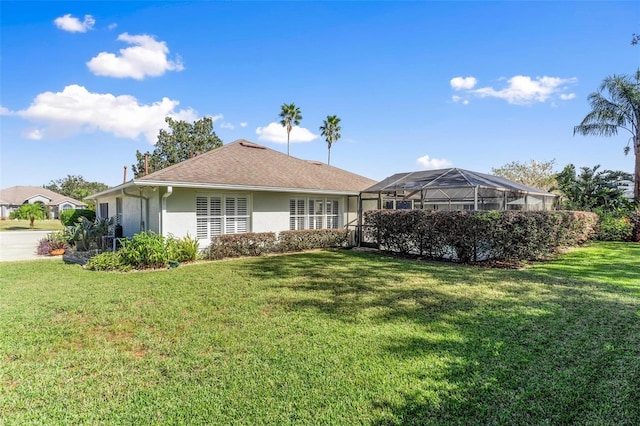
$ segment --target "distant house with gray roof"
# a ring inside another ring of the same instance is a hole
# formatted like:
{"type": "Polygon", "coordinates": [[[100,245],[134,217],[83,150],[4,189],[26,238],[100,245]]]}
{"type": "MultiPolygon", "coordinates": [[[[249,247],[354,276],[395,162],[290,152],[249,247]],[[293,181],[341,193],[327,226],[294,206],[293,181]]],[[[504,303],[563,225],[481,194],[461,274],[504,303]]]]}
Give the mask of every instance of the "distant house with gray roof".
{"type": "Polygon", "coordinates": [[[14,211],[24,204],[35,203],[40,203],[48,207],[50,218],[58,218],[61,211],[72,209],[85,208],[88,204],[70,197],[65,196],[45,188],[36,186],[15,186],[0,190],[0,217],[7,218],[14,211]]]}
{"type": "Polygon", "coordinates": [[[238,140],[174,165],[87,197],[96,201],[98,217],[115,217],[122,228],[125,237],[148,229],[166,236],[184,237],[188,234],[197,237],[203,247],[216,235],[250,232],[278,232],[286,230],[356,227],[359,192],[376,182],[370,179],[323,163],[296,158],[245,140],[238,140]]]}

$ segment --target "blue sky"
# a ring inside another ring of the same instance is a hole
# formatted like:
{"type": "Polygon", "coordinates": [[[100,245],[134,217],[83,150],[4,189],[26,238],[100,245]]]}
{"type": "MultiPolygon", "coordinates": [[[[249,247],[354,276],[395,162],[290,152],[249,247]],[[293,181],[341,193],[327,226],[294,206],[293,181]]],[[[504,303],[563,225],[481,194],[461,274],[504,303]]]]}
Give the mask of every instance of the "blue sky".
{"type": "Polygon", "coordinates": [[[304,159],[327,161],[327,146],[318,129],[328,114],[341,117],[342,138],[332,146],[331,164],[380,181],[393,173],[454,166],[485,173],[513,161],[555,161],[557,171],[569,164],[633,172],[633,157],[622,154],[630,135],[621,133],[613,138],[573,136],[573,128],[589,111],[587,98],[609,74],[633,74],[640,64],[640,47],[629,44],[633,33],[640,33],[640,2],[481,2],[54,2],[0,2],[1,35],[0,82],[0,187],[42,185],[71,174],[115,186],[123,181],[123,166],[135,163],[135,150],[150,151],[166,115],[191,121],[204,116],[214,117],[216,134],[226,143],[243,138],[286,153],[286,132],[277,122],[281,104],[294,102],[301,109],[303,120],[291,135],[291,155],[304,159]]]}

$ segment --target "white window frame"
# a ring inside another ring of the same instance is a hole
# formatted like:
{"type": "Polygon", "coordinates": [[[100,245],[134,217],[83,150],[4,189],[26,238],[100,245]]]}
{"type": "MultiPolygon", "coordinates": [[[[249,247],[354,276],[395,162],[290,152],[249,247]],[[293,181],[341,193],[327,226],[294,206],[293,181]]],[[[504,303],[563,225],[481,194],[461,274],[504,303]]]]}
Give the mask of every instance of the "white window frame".
{"type": "Polygon", "coordinates": [[[196,235],[198,239],[206,240],[210,240],[213,236],[251,232],[251,220],[250,222],[251,208],[250,199],[249,195],[233,194],[197,194],[195,200],[196,226],[196,235]]]}
{"type": "Polygon", "coordinates": [[[312,229],[338,229],[341,227],[340,206],[340,200],[333,198],[305,197],[296,197],[290,199],[290,210],[289,214],[290,220],[289,230],[312,229]]]}

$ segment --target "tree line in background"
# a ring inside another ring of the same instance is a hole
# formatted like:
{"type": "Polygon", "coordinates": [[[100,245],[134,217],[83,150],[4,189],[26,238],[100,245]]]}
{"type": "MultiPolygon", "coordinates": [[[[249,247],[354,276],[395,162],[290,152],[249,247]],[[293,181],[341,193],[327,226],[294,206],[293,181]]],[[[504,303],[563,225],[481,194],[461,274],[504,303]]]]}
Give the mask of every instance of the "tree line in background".
{"type": "Polygon", "coordinates": [[[50,181],[49,184],[44,186],[45,188],[62,195],[82,201],[89,195],[108,189],[108,185],[98,182],[92,182],[86,181],[81,175],[67,175],[66,177],[50,181]]]}

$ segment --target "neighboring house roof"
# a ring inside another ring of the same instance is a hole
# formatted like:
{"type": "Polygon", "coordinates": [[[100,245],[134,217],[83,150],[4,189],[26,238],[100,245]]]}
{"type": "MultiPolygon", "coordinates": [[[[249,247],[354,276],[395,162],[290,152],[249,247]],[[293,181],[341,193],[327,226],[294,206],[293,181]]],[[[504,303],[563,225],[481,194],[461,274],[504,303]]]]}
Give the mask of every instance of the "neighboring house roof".
{"type": "Polygon", "coordinates": [[[187,187],[243,189],[277,191],[281,190],[289,192],[296,191],[357,194],[363,189],[374,184],[374,180],[320,162],[303,160],[257,144],[241,139],[204,153],[192,158],[113,188],[91,196],[90,199],[110,192],[115,189],[122,189],[133,185],[140,186],[169,185],[187,187]]]}
{"type": "Polygon", "coordinates": [[[19,206],[38,196],[42,196],[50,201],[46,205],[58,206],[66,202],[78,206],[86,206],[86,203],[57,193],[46,188],[34,186],[15,186],[0,190],[0,204],[5,205],[12,205],[19,206]]]}
{"type": "Polygon", "coordinates": [[[532,187],[512,181],[503,177],[480,173],[462,169],[454,168],[445,169],[421,171],[395,174],[372,186],[362,191],[364,193],[370,193],[404,191],[419,191],[422,189],[432,189],[478,187],[533,194],[549,196],[554,196],[554,194],[532,187]]]}

